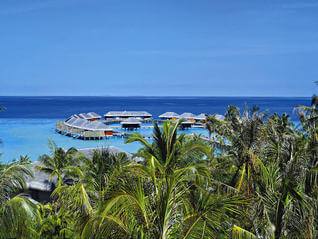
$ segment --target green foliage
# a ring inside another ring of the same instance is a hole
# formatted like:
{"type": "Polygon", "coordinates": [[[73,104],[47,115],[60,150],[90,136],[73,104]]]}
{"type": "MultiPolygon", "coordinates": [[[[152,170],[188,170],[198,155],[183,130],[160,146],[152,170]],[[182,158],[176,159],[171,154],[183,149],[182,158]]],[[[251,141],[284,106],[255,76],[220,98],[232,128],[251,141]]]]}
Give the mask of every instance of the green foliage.
{"type": "Polygon", "coordinates": [[[27,155],[20,155],[20,158],[18,159],[14,159],[13,162],[19,164],[26,165],[24,164],[29,164],[31,163],[30,159],[31,157],[27,155]]]}
{"type": "Polygon", "coordinates": [[[34,234],[34,231],[32,227],[33,224],[36,220],[36,209],[34,205],[29,200],[29,199],[22,195],[19,194],[24,191],[26,187],[26,183],[25,181],[27,176],[32,176],[32,172],[30,170],[27,165],[16,163],[12,163],[10,164],[0,165],[0,238],[32,238],[34,234]]]}
{"type": "Polygon", "coordinates": [[[65,150],[62,148],[58,148],[53,141],[49,139],[49,145],[53,153],[52,157],[46,154],[42,156],[40,156],[40,162],[44,165],[38,165],[37,164],[36,169],[45,173],[49,174],[49,181],[51,181],[53,177],[57,177],[57,184],[58,186],[63,184],[63,177],[67,172],[71,175],[75,172],[73,171],[77,169],[73,167],[73,166],[77,164],[78,159],[82,158],[81,157],[78,152],[75,148],[71,148],[67,150],[65,150]]]}
{"type": "Polygon", "coordinates": [[[86,158],[73,149],[65,150],[57,147],[53,141],[48,141],[53,155],[44,155],[40,158],[43,165],[37,169],[48,173],[48,179],[57,178],[57,187],[52,194],[52,203],[34,205],[29,199],[17,194],[25,189],[25,178],[32,173],[28,170],[28,157],[22,157],[13,164],[1,166],[0,181],[0,238],[136,238],[140,239],[153,238],[167,239],[192,238],[232,238],[249,239],[260,238],[269,239],[306,238],[317,238],[318,179],[318,128],[317,97],[313,96],[312,107],[298,106],[297,110],[301,124],[295,127],[287,115],[268,115],[264,112],[259,113],[258,107],[246,108],[242,114],[236,106],[230,106],[226,112],[224,121],[217,120],[215,116],[208,116],[206,126],[211,136],[206,140],[197,135],[191,137],[176,133],[181,121],[174,123],[166,121],[161,128],[154,122],[153,140],[151,144],[139,134],[133,134],[125,143],[138,142],[142,147],[136,156],[145,159],[139,163],[129,160],[125,153],[114,154],[105,149],[95,152],[91,158],[86,158]],[[72,180],[72,184],[65,184],[63,180],[66,176],[72,180]]]}
{"type": "Polygon", "coordinates": [[[26,187],[26,183],[25,181],[27,176],[32,176],[32,173],[30,169],[25,165],[18,164],[14,163],[10,164],[4,165],[0,165],[0,206],[5,203],[13,197],[23,191],[26,187]]]}
{"type": "Polygon", "coordinates": [[[314,95],[312,107],[297,106],[301,122],[301,128],[295,128],[289,119],[288,115],[279,116],[275,114],[266,118],[266,113],[257,113],[257,107],[251,110],[245,109],[242,115],[235,106],[229,106],[224,122],[217,121],[213,116],[208,117],[207,123],[213,132],[217,132],[218,136],[229,142],[229,146],[225,151],[228,155],[225,173],[214,178],[220,181],[226,182],[253,200],[255,202],[242,210],[248,213],[244,221],[238,222],[233,230],[232,238],[250,238],[253,234],[262,238],[314,238],[317,234],[316,210],[317,206],[317,192],[315,188],[317,184],[316,176],[317,156],[317,123],[316,98],[314,95]],[[245,228],[249,228],[247,234],[245,228]]]}
{"type": "Polygon", "coordinates": [[[234,225],[232,232],[232,238],[235,239],[256,239],[256,236],[253,234],[247,231],[242,228],[238,227],[239,226],[234,225]]]}
{"type": "Polygon", "coordinates": [[[17,196],[8,200],[0,206],[0,238],[32,238],[36,237],[36,232],[33,227],[34,223],[36,223],[38,218],[37,217],[37,213],[36,206],[32,203],[26,198],[21,196],[17,196]]]}

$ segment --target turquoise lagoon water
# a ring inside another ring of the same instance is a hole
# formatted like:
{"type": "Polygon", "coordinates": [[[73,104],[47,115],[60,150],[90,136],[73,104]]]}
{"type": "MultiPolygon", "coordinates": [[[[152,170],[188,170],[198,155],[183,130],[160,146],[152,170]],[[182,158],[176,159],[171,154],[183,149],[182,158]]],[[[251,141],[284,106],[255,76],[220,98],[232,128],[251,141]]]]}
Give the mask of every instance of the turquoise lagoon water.
{"type": "MultiPolygon", "coordinates": [[[[73,114],[93,111],[101,115],[109,111],[118,110],[147,111],[153,115],[153,118],[157,119],[159,115],[167,111],[173,111],[179,114],[186,112],[191,112],[195,114],[205,113],[214,114],[224,114],[228,105],[236,105],[242,110],[247,106],[259,105],[261,111],[266,110],[270,113],[289,114],[293,121],[297,120],[297,116],[293,112],[293,108],[297,105],[310,105],[310,97],[218,97],[108,97],[62,97],[27,97],[23,96],[15,97],[0,96],[0,106],[6,107],[6,110],[0,111],[0,138],[2,141],[0,148],[1,155],[0,160],[7,162],[11,161],[21,155],[30,155],[32,161],[37,160],[39,156],[45,153],[49,153],[48,142],[48,138],[52,138],[57,145],[66,149],[70,147],[82,148],[93,147],[101,147],[111,145],[116,146],[128,152],[136,153],[140,146],[138,143],[125,144],[123,138],[112,137],[111,139],[96,141],[86,141],[78,140],[55,133],[55,123],[60,120],[64,120],[73,114]]],[[[185,131],[187,134],[196,133],[208,134],[204,129],[190,129],[185,131]]],[[[136,131],[146,135],[152,134],[152,128],[142,128],[136,131]]]]}
{"type": "MultiPolygon", "coordinates": [[[[118,147],[127,152],[136,153],[140,147],[140,144],[135,142],[133,143],[125,144],[125,139],[120,137],[109,137],[108,139],[100,140],[93,140],[85,141],[61,135],[55,132],[55,126],[56,122],[63,119],[31,119],[33,118],[23,119],[20,118],[16,119],[8,118],[6,119],[0,119],[0,137],[3,141],[0,150],[2,154],[1,159],[2,162],[9,162],[16,158],[18,158],[22,155],[27,155],[31,157],[30,160],[33,161],[37,160],[40,155],[46,154],[50,153],[48,142],[48,138],[51,138],[57,145],[66,149],[71,147],[80,148],[114,146],[118,147]]],[[[199,134],[208,135],[207,130],[200,128],[195,128],[178,132],[189,134],[194,133],[199,134]]],[[[141,128],[133,131],[126,131],[127,132],[137,132],[146,135],[151,135],[153,129],[149,127],[145,128],[141,128]]],[[[124,131],[124,129],[116,128],[116,130],[124,131]]]]}
{"type": "MultiPolygon", "coordinates": [[[[149,123],[143,123],[142,126],[147,126],[136,129],[133,130],[133,131],[121,128],[117,128],[121,126],[120,124],[110,124],[110,126],[115,126],[117,127],[113,129],[116,131],[125,132],[130,133],[135,132],[139,133],[143,135],[151,135],[153,131],[152,123],[147,122],[149,123]]],[[[196,134],[200,134],[208,136],[208,132],[206,129],[202,128],[190,128],[188,129],[182,130],[178,130],[179,135],[180,134],[182,133],[187,134],[191,134],[195,133],[196,134]]]]}

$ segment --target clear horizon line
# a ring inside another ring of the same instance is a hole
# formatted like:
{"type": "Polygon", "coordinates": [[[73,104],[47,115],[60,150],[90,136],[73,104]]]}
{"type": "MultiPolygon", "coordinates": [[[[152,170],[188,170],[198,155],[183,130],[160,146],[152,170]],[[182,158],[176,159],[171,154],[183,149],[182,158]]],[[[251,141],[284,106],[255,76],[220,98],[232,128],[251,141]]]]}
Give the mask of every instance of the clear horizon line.
{"type": "Polygon", "coordinates": [[[266,97],[276,98],[274,97],[281,98],[311,98],[311,96],[281,96],[273,95],[275,96],[267,95],[262,96],[252,95],[230,95],[232,96],[226,95],[182,95],[184,96],[176,95],[168,95],[170,96],[162,95],[0,95],[0,97],[251,97],[255,98],[259,97],[259,98],[263,97],[268,98],[266,97]]]}

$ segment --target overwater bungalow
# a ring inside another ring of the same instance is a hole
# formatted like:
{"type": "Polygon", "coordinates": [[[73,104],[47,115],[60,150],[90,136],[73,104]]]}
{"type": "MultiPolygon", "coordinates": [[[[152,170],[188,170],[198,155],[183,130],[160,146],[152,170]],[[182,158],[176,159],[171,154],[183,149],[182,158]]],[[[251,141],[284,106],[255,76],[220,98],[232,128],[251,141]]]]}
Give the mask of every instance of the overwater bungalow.
{"type": "Polygon", "coordinates": [[[78,117],[86,120],[93,121],[101,119],[101,116],[94,112],[90,112],[88,113],[82,113],[78,115],[78,117]]]}
{"type": "Polygon", "coordinates": [[[63,122],[66,127],[66,131],[70,132],[71,134],[73,129],[78,129],[82,131],[83,133],[86,129],[86,127],[89,123],[89,121],[81,118],[79,118],[72,117],[63,122]]]}
{"type": "Polygon", "coordinates": [[[202,113],[198,115],[194,118],[196,121],[205,121],[206,119],[207,118],[205,113],[202,113]]]}
{"type": "Polygon", "coordinates": [[[151,114],[145,111],[111,111],[107,113],[104,116],[106,120],[109,119],[123,119],[139,117],[143,119],[149,119],[153,116],[151,114]]]}
{"type": "Polygon", "coordinates": [[[185,121],[181,123],[180,128],[183,129],[191,128],[194,123],[195,122],[191,121],[187,120],[189,121],[185,121]]]}
{"type": "Polygon", "coordinates": [[[113,129],[109,127],[103,123],[99,121],[91,121],[86,119],[80,118],[77,117],[73,115],[63,122],[58,122],[56,125],[57,131],[65,135],[71,136],[75,138],[90,139],[98,139],[113,135],[113,129]]]}
{"type": "Polygon", "coordinates": [[[166,113],[159,115],[159,118],[163,120],[177,120],[179,116],[177,113],[173,112],[166,112],[166,113]]]}
{"type": "Polygon", "coordinates": [[[85,113],[81,113],[77,115],[82,119],[89,120],[90,118],[90,116],[85,113]]]}
{"type": "Polygon", "coordinates": [[[103,117],[102,116],[94,112],[90,112],[86,114],[88,115],[92,118],[88,119],[91,121],[99,120],[103,117]]]}
{"type": "Polygon", "coordinates": [[[182,114],[178,117],[184,119],[185,119],[192,122],[195,122],[195,117],[196,117],[193,113],[189,113],[187,112],[182,114]]]}
{"type": "Polygon", "coordinates": [[[121,124],[122,128],[131,129],[140,128],[141,123],[138,119],[134,118],[129,118],[126,120],[121,122],[121,124]]]}

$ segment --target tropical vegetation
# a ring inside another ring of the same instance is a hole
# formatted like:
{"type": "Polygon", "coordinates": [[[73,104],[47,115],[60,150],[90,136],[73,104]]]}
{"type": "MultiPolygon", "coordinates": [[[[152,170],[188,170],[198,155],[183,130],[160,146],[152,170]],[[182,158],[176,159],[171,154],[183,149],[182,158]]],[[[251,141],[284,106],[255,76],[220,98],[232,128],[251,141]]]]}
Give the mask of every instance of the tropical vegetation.
{"type": "Polygon", "coordinates": [[[175,122],[165,121],[161,127],[154,121],[153,140],[147,140],[138,134],[132,134],[125,143],[140,142],[141,148],[134,156],[142,161],[135,160],[124,153],[114,154],[108,150],[96,151],[89,159],[73,148],[66,150],[58,147],[50,140],[52,154],[40,157],[41,165],[35,168],[46,173],[49,181],[54,181],[57,187],[52,193],[50,201],[38,203],[31,200],[24,194],[26,177],[31,177],[32,173],[27,158],[23,157],[11,164],[1,165],[0,172],[0,238],[168,238],[271,238],[275,239],[300,238],[318,238],[318,212],[318,96],[313,96],[311,106],[296,106],[295,111],[299,117],[299,124],[295,125],[288,116],[260,112],[258,107],[246,108],[242,112],[236,106],[229,106],[223,120],[218,119],[213,115],[208,115],[205,124],[210,137],[198,135],[189,136],[177,133],[182,120],[175,122]]]}

